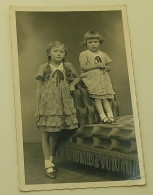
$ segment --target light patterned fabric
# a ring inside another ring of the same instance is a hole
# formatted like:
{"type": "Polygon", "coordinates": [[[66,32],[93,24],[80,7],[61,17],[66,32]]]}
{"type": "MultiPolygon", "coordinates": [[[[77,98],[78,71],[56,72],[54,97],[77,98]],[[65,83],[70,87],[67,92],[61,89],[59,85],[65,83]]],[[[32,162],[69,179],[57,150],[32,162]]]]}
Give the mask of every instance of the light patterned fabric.
{"type": "MultiPolygon", "coordinates": [[[[99,69],[94,69],[86,72],[82,72],[82,73],[80,76],[82,80],[86,86],[90,97],[94,98],[103,99],[109,99],[114,98],[114,95],[115,93],[112,87],[112,86],[108,73],[103,70],[99,69]]],[[[81,64],[84,64],[88,66],[88,64],[94,64],[98,63],[97,58],[98,56],[98,60],[100,56],[100,60],[107,66],[107,64],[111,62],[111,60],[107,54],[103,52],[99,51],[96,54],[88,50],[86,50],[81,53],[79,57],[79,60],[81,64]]]]}
{"type": "Polygon", "coordinates": [[[66,71],[62,64],[57,68],[59,69],[54,68],[52,65],[44,64],[40,66],[36,75],[35,79],[39,80],[40,78],[43,82],[43,84],[40,90],[39,111],[40,120],[37,124],[37,125],[41,130],[50,132],[54,132],[59,131],[62,129],[73,129],[78,127],[78,122],[76,116],[76,109],[74,108],[74,104],[72,96],[70,94],[69,87],[69,83],[67,82],[67,78],[66,76],[67,70],[71,70],[71,74],[73,74],[77,76],[72,65],[69,63],[65,63],[65,66],[68,67],[66,71]]]}

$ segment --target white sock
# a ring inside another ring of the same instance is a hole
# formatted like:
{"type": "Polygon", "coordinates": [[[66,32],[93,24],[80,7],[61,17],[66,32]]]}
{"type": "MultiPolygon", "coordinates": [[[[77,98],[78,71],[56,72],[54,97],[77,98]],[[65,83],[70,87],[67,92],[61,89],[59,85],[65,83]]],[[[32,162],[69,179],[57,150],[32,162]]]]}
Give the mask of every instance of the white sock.
{"type": "Polygon", "coordinates": [[[110,121],[114,121],[114,117],[112,112],[108,112],[107,114],[108,118],[109,118],[112,120],[110,121]]]}
{"type": "Polygon", "coordinates": [[[106,115],[104,114],[106,113],[101,113],[100,116],[101,120],[104,120],[105,123],[108,119],[106,115]]]}
{"type": "Polygon", "coordinates": [[[49,160],[45,160],[45,168],[47,168],[47,172],[50,173],[54,171],[53,168],[54,164],[49,160]]]}
{"type": "Polygon", "coordinates": [[[52,163],[53,159],[53,156],[50,156],[50,160],[52,163]]]}
{"type": "Polygon", "coordinates": [[[50,156],[50,162],[52,167],[54,167],[55,166],[53,162],[52,163],[53,159],[53,156],[50,156]]]}
{"type": "Polygon", "coordinates": [[[50,160],[45,160],[45,167],[47,168],[51,166],[51,164],[50,160]]]}

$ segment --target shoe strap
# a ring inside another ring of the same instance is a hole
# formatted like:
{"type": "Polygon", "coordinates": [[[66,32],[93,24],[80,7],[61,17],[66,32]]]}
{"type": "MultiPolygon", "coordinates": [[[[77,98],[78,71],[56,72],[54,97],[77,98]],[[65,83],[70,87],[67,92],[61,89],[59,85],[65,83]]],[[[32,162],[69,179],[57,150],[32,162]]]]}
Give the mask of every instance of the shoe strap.
{"type": "Polygon", "coordinates": [[[114,118],[115,117],[111,117],[109,118],[112,122],[115,121],[114,118]]]}
{"type": "Polygon", "coordinates": [[[46,168],[47,173],[51,173],[54,172],[54,171],[52,167],[47,167],[49,168],[46,168]]]}
{"type": "Polygon", "coordinates": [[[49,161],[49,162],[45,164],[45,166],[46,168],[50,167],[54,167],[55,166],[54,163],[49,161]]]}
{"type": "Polygon", "coordinates": [[[108,118],[106,116],[103,120],[104,123],[108,121],[108,118]]]}

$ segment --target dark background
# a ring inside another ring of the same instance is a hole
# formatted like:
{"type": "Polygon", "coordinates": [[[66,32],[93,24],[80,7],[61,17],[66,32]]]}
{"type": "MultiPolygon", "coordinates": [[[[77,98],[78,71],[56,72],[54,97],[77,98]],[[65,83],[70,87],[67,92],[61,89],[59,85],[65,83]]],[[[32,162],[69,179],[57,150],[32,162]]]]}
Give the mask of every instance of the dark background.
{"type": "Polygon", "coordinates": [[[34,76],[40,64],[47,62],[46,48],[48,44],[53,41],[58,40],[65,43],[68,53],[66,60],[71,62],[74,66],[78,73],[80,73],[78,58],[81,51],[87,48],[81,44],[84,35],[87,31],[92,30],[97,31],[102,34],[105,40],[101,47],[101,50],[107,53],[110,57],[112,59],[110,77],[121,105],[122,114],[132,114],[131,100],[128,76],[127,64],[122,19],[121,11],[107,11],[87,12],[82,12],[16,12],[17,30],[18,49],[19,61],[20,81],[21,99],[22,119],[24,142],[40,142],[41,140],[40,132],[36,128],[34,117],[35,110],[36,88],[36,81],[34,80],[34,76]]]}

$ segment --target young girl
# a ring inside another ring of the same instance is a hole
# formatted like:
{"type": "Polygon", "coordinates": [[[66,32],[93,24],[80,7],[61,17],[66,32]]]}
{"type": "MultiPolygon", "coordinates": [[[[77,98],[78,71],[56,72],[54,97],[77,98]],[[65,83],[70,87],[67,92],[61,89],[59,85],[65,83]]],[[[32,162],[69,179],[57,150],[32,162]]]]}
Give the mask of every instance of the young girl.
{"type": "Polygon", "coordinates": [[[114,122],[114,118],[111,107],[108,100],[114,98],[115,93],[112,87],[112,85],[109,76],[107,72],[111,70],[109,65],[111,61],[107,54],[99,50],[100,45],[104,41],[102,37],[99,33],[93,31],[89,31],[84,35],[84,39],[83,43],[87,46],[88,50],[82,52],[79,57],[80,65],[82,71],[81,78],[84,83],[86,86],[90,97],[94,99],[95,106],[98,113],[100,117],[101,122],[104,123],[112,123],[114,122]]]}
{"type": "Polygon", "coordinates": [[[66,51],[64,45],[58,41],[54,42],[50,43],[47,49],[48,63],[41,65],[38,70],[36,77],[35,77],[38,81],[36,105],[37,105],[35,117],[36,117],[36,123],[38,127],[42,132],[42,147],[45,160],[45,167],[46,175],[51,178],[55,178],[57,169],[53,162],[53,157],[55,154],[55,149],[58,136],[59,132],[63,129],[70,130],[74,129],[78,127],[78,122],[76,116],[76,110],[74,106],[73,100],[69,92],[75,90],[75,86],[80,80],[76,72],[71,63],[65,61],[66,51]],[[73,73],[73,79],[69,79],[69,72],[73,73]],[[68,81],[71,80],[71,83],[68,81]]]}

